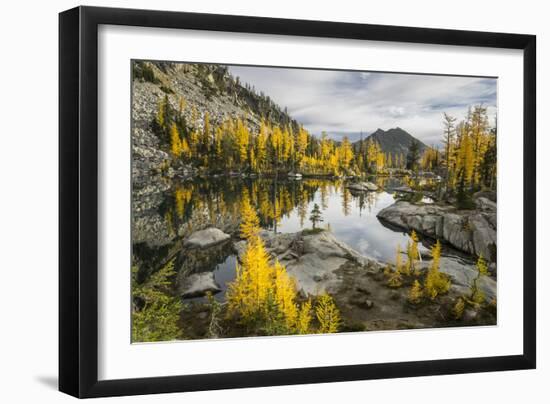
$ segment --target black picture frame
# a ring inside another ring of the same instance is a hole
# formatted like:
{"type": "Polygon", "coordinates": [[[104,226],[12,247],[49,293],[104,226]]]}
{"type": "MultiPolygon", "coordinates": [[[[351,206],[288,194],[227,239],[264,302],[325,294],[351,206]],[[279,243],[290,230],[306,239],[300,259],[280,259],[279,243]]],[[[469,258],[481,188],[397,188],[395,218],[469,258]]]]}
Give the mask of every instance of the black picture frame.
{"type": "Polygon", "coordinates": [[[463,31],[301,20],[109,8],[78,7],[59,14],[59,284],[59,390],[80,398],[299,384],[510,370],[536,368],[536,89],[536,37],[532,35],[463,31]],[[524,169],[523,208],[523,351],[521,355],[423,361],[289,369],[99,381],[98,374],[98,69],[98,28],[99,24],[234,32],[413,43],[518,49],[523,51],[524,65],[523,114],[524,169]]]}

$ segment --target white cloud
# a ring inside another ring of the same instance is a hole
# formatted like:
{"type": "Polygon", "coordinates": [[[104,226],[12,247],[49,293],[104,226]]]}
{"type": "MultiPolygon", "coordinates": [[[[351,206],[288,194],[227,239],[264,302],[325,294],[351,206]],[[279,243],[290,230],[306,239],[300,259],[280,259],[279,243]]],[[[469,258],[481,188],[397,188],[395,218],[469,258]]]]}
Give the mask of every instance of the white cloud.
{"type": "Polygon", "coordinates": [[[442,128],[442,113],[447,112],[461,119],[465,116],[468,106],[483,103],[489,107],[489,114],[496,114],[496,79],[404,74],[275,68],[232,66],[230,71],[269,96],[282,107],[287,107],[290,114],[315,135],[325,131],[337,138],[342,134],[364,132],[369,133],[377,128],[387,129],[399,126],[428,144],[440,144],[442,128]]]}
{"type": "Polygon", "coordinates": [[[390,106],[388,111],[391,116],[396,118],[399,117],[403,116],[405,114],[405,110],[404,107],[392,106],[390,106]]]}

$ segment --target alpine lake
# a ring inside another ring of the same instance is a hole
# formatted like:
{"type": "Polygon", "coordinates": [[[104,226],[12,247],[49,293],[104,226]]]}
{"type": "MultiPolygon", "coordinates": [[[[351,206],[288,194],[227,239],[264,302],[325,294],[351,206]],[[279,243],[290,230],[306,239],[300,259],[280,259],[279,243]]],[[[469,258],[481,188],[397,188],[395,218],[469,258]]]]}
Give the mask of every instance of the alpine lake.
{"type": "MultiPolygon", "coordinates": [[[[170,182],[162,191],[153,194],[133,192],[133,263],[139,268],[138,277],[146,277],[170,260],[174,259],[178,283],[191,274],[202,272],[213,272],[214,278],[222,291],[214,295],[219,302],[225,301],[225,292],[228,285],[236,276],[237,255],[232,243],[239,240],[240,212],[243,196],[247,196],[256,208],[262,229],[276,233],[295,233],[312,227],[309,217],[314,205],[318,205],[322,213],[322,221],[318,226],[330,230],[337,239],[348,245],[362,255],[382,263],[394,263],[398,245],[404,251],[411,236],[403,230],[382,222],[376,217],[379,211],[392,204],[399,198],[411,197],[398,191],[407,179],[395,177],[377,177],[371,178],[380,188],[376,192],[355,192],[347,188],[344,180],[321,178],[261,178],[217,176],[212,178],[170,182]],[[231,240],[203,249],[186,247],[183,241],[194,232],[212,225],[231,235],[231,240]]],[[[466,255],[444,245],[443,256],[473,263],[466,255]]],[[[420,238],[419,246],[420,258],[427,255],[434,240],[420,238]]],[[[423,196],[417,203],[432,203],[431,198],[423,196]]],[[[205,297],[193,297],[183,301],[204,301],[205,297]]]]}

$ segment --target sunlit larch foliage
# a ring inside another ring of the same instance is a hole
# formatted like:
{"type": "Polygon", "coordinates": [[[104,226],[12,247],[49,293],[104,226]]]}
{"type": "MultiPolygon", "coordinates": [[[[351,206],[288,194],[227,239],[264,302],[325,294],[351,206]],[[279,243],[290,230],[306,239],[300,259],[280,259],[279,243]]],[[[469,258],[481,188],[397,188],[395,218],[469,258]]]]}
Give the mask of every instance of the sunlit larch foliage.
{"type": "MultiPolygon", "coordinates": [[[[230,283],[227,293],[228,306],[229,314],[239,317],[241,321],[249,327],[272,334],[285,333],[295,333],[302,330],[298,323],[300,310],[297,303],[297,294],[295,282],[287,273],[285,268],[279,262],[271,263],[263,242],[258,235],[259,230],[258,219],[247,201],[243,207],[249,211],[243,215],[244,222],[241,226],[241,234],[247,239],[247,246],[237,267],[237,274],[235,280],[230,283]]],[[[302,314],[301,325],[309,323],[302,314]]]]}
{"type": "Polygon", "coordinates": [[[432,248],[432,261],[425,279],[424,289],[427,297],[433,300],[439,295],[447,293],[451,285],[450,279],[444,274],[439,271],[441,252],[441,245],[438,239],[436,243],[432,248]]]}
{"type": "Polygon", "coordinates": [[[421,302],[423,297],[423,290],[421,285],[417,278],[415,279],[411,288],[409,291],[408,297],[408,301],[413,304],[417,304],[421,302]]]}
{"type": "Polygon", "coordinates": [[[329,295],[325,293],[319,296],[317,302],[315,310],[316,317],[319,323],[318,333],[333,333],[338,331],[341,324],[341,320],[340,313],[335,304],[333,298],[329,295]]]}
{"type": "Polygon", "coordinates": [[[392,155],[383,152],[379,144],[371,139],[361,142],[357,149],[345,135],[339,144],[328,137],[327,133],[322,133],[320,138],[313,136],[303,127],[293,128],[292,126],[278,125],[267,119],[261,119],[258,127],[251,124],[251,120],[248,116],[224,117],[221,121],[213,122],[207,110],[201,116],[195,106],[188,107],[186,101],[180,97],[178,109],[171,107],[170,98],[166,95],[159,100],[153,127],[159,138],[168,144],[173,160],[192,164],[212,171],[235,170],[254,173],[275,173],[279,171],[296,171],[306,174],[343,175],[361,172],[383,172],[386,168],[403,166],[403,155],[392,155]],[[189,123],[185,118],[188,108],[191,108],[189,123]]]}
{"type": "Polygon", "coordinates": [[[443,118],[443,126],[444,130],[442,155],[438,160],[438,166],[442,168],[445,174],[445,183],[448,194],[453,194],[457,196],[459,207],[469,207],[468,195],[478,190],[483,189],[496,190],[496,138],[497,134],[496,123],[492,128],[490,125],[486,106],[476,105],[469,109],[465,119],[457,123],[457,119],[447,114],[443,118]]]}
{"type": "Polygon", "coordinates": [[[470,300],[477,304],[482,304],[485,300],[485,296],[484,292],[480,289],[479,284],[480,279],[484,276],[486,276],[489,274],[488,269],[488,265],[481,253],[476,263],[477,275],[473,280],[470,289],[471,289],[470,300]]]}
{"type": "Polygon", "coordinates": [[[260,229],[254,209],[248,201],[249,197],[245,195],[241,208],[246,211],[242,213],[241,235],[245,238],[247,244],[236,270],[236,278],[229,284],[227,292],[228,315],[243,323],[251,332],[261,334],[266,333],[270,335],[283,334],[302,334],[314,332],[312,324],[312,314],[314,311],[319,326],[317,332],[329,333],[338,331],[340,322],[339,312],[330,296],[324,295],[318,298],[313,309],[310,300],[300,303],[295,280],[288,273],[285,267],[276,260],[272,264],[263,241],[258,234],[260,229]]]}
{"type": "Polygon", "coordinates": [[[407,257],[407,261],[405,265],[404,273],[407,275],[413,274],[418,275],[417,267],[417,263],[419,256],[418,243],[419,239],[414,229],[410,236],[411,240],[407,242],[407,251],[406,249],[407,257]]]}

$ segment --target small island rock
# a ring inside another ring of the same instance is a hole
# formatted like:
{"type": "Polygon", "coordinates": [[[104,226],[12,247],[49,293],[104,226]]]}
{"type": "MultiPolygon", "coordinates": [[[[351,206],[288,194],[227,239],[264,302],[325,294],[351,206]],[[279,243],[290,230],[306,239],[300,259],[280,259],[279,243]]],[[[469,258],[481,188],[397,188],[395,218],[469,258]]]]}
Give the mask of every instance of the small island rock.
{"type": "Polygon", "coordinates": [[[229,239],[230,235],[225,233],[217,228],[211,227],[193,233],[184,241],[184,245],[189,247],[196,248],[204,248],[221,243],[229,239]]]}
{"type": "Polygon", "coordinates": [[[363,192],[368,192],[377,191],[379,187],[375,184],[371,182],[358,182],[356,183],[351,183],[347,185],[347,188],[354,191],[363,192]]]}
{"type": "Polygon", "coordinates": [[[205,296],[209,292],[214,294],[220,292],[221,290],[220,286],[216,283],[213,272],[204,272],[192,274],[185,278],[180,286],[180,294],[183,298],[187,298],[200,297],[205,296]]]}

